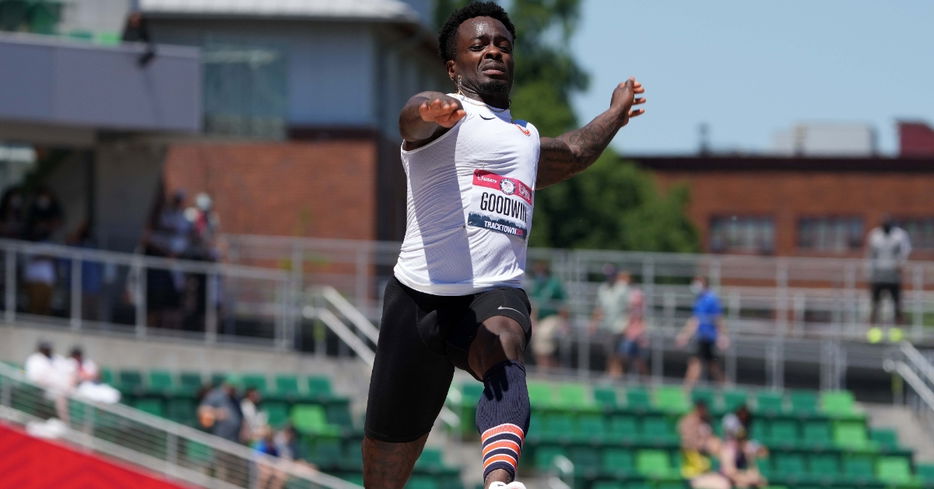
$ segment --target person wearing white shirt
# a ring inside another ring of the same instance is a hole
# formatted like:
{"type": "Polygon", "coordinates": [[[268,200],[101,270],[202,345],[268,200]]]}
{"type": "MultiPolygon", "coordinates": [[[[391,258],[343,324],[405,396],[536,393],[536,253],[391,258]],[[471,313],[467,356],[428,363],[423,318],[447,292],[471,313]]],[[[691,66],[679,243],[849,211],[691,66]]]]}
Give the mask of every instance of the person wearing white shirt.
{"type": "Polygon", "coordinates": [[[891,218],[885,218],[881,226],[870,231],[867,240],[867,253],[869,261],[870,283],[872,303],[870,317],[870,323],[875,324],[878,319],[879,306],[883,292],[887,292],[893,303],[895,320],[897,324],[902,324],[904,319],[901,304],[901,274],[911,252],[911,246],[908,234],[901,228],[896,226],[891,218]]]}

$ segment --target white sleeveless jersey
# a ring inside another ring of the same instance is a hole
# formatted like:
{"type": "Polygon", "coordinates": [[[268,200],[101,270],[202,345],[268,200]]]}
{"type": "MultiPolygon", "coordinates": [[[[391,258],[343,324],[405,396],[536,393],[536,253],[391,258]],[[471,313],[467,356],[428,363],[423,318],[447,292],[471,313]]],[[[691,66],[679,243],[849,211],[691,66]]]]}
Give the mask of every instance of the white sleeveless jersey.
{"type": "Polygon", "coordinates": [[[450,94],[461,101],[467,115],[441,137],[427,145],[411,151],[402,150],[401,157],[407,177],[407,219],[406,232],[394,273],[399,282],[420,292],[444,296],[468,295],[500,286],[520,287],[525,269],[527,243],[532,221],[534,188],[539,161],[540,139],[536,127],[524,121],[513,120],[508,110],[497,109],[459,95],[450,94]]]}

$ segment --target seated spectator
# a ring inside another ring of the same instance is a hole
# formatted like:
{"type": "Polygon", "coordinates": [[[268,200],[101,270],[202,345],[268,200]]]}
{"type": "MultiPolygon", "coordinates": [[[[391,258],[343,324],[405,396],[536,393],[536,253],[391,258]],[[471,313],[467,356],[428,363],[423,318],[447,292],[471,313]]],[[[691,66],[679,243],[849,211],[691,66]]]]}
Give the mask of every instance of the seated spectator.
{"type": "Polygon", "coordinates": [[[299,441],[298,434],[294,427],[290,425],[286,425],[280,432],[276,434],[275,441],[278,448],[280,458],[290,462],[290,467],[295,471],[301,474],[317,473],[317,467],[309,461],[299,441]]]}
{"type": "Polygon", "coordinates": [[[68,421],[67,396],[71,394],[73,385],[65,359],[58,355],[54,355],[51,343],[42,340],[37,347],[37,351],[27,357],[24,367],[27,379],[41,387],[45,390],[46,398],[53,402],[56,416],[67,424],[68,421]]]}
{"type": "Polygon", "coordinates": [[[646,358],[649,346],[648,329],[645,317],[645,303],[644,294],[641,290],[633,289],[628,293],[629,308],[628,322],[623,332],[623,340],[619,347],[622,358],[623,372],[631,365],[642,377],[647,377],[649,373],[646,358]]]}
{"type": "Polygon", "coordinates": [[[720,445],[720,440],[714,435],[706,402],[698,399],[694,404],[694,409],[682,417],[678,424],[678,431],[680,439],[682,458],[682,475],[691,482],[692,487],[716,489],[722,487],[729,488],[729,485],[724,486],[716,481],[711,472],[712,465],[711,458],[719,453],[720,445]]]}
{"type": "Polygon", "coordinates": [[[720,455],[720,472],[729,482],[731,487],[740,489],[765,487],[768,483],[759,471],[755,462],[759,455],[757,447],[747,442],[747,433],[741,427],[734,435],[734,437],[723,444],[720,455]]]}
{"type": "Polygon", "coordinates": [[[281,489],[284,485],[287,479],[287,475],[283,469],[285,460],[280,459],[281,453],[278,446],[275,442],[273,430],[267,425],[260,429],[260,437],[254,446],[254,450],[257,454],[261,454],[257,459],[257,488],[262,489],[281,489]]]}
{"type": "Polygon", "coordinates": [[[68,360],[68,369],[72,377],[72,382],[76,387],[76,395],[90,401],[111,404],[119,402],[121,394],[118,390],[111,386],[100,382],[100,376],[98,367],[94,361],[85,357],[80,347],[73,347],[68,360]]]}
{"type": "MultiPolygon", "coordinates": [[[[247,439],[244,432],[244,422],[240,402],[237,396],[241,381],[238,376],[231,374],[225,378],[221,385],[214,388],[207,393],[198,408],[198,418],[201,425],[214,435],[235,443],[239,443],[243,440],[247,439]]],[[[216,455],[215,465],[216,469],[215,477],[234,484],[245,484],[249,468],[242,466],[242,460],[227,452],[219,451],[216,455]]]]}
{"type": "Polygon", "coordinates": [[[248,387],[245,392],[240,404],[243,415],[244,423],[244,433],[246,433],[248,443],[258,442],[269,427],[268,422],[268,413],[261,409],[261,396],[258,390],[254,387],[248,387]]]}

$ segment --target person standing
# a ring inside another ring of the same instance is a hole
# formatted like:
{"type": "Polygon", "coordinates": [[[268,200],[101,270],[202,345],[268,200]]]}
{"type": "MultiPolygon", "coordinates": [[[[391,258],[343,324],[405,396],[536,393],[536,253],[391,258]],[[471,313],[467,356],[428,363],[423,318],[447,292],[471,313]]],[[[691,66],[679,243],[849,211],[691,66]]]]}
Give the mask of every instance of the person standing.
{"type": "Polygon", "coordinates": [[[608,109],[582,128],[554,138],[541,137],[533,124],[512,117],[510,99],[514,66],[515,29],[506,12],[494,2],[474,2],[452,13],[441,29],[438,43],[444,65],[456,93],[422,92],[411,97],[400,112],[401,158],[407,178],[407,225],[399,258],[387,287],[368,399],[363,447],[364,484],[367,489],[403,489],[446,398],[455,368],[464,369],[485,386],[477,406],[476,423],[481,440],[482,476],[485,488],[525,489],[515,478],[522,445],[529,425],[530,409],[523,356],[532,334],[529,298],[521,288],[526,263],[527,241],[531,225],[535,190],[560,182],[589,167],[620,128],[645,111],[632,107],[642,103],[643,86],[633,78],[616,86],[608,109]]]}
{"type": "Polygon", "coordinates": [[[875,325],[878,319],[878,313],[882,292],[887,292],[893,303],[894,311],[894,317],[896,324],[903,324],[904,320],[901,299],[901,292],[902,270],[911,252],[911,245],[907,232],[894,224],[892,218],[886,217],[881,225],[870,232],[867,239],[867,254],[869,262],[871,299],[870,326],[875,325]]]}
{"type": "Polygon", "coordinates": [[[597,288],[597,306],[594,311],[592,318],[591,332],[594,344],[604,346],[607,363],[607,375],[612,378],[620,378],[623,373],[622,351],[623,337],[623,331],[627,326],[629,318],[629,300],[631,275],[625,271],[619,271],[613,265],[609,265],[604,269],[606,281],[597,288]]]}
{"type": "Polygon", "coordinates": [[[685,390],[691,390],[700,377],[703,367],[706,367],[708,374],[718,383],[722,384],[725,380],[717,355],[717,350],[725,350],[729,345],[729,341],[726,331],[719,297],[710,289],[708,281],[705,277],[698,276],[693,279],[691,286],[691,290],[696,296],[692,315],[676,339],[678,346],[686,346],[692,338],[696,349],[689,359],[684,381],[685,390]]]}
{"type": "Polygon", "coordinates": [[[537,367],[547,370],[557,366],[556,357],[559,332],[567,328],[569,314],[566,304],[567,294],[560,280],[553,275],[547,263],[538,261],[534,266],[530,288],[530,294],[533,306],[532,311],[532,326],[535,333],[531,340],[531,346],[537,367]]]}

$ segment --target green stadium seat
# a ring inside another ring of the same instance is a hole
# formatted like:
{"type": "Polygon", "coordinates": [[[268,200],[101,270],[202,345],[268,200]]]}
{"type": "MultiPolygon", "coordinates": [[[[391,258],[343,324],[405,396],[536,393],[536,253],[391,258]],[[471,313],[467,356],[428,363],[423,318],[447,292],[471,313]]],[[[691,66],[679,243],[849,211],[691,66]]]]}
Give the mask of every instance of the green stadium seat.
{"type": "Polygon", "coordinates": [[[878,458],[876,462],[876,476],[879,480],[888,484],[897,484],[899,485],[911,483],[913,479],[911,471],[910,461],[907,457],[899,456],[884,456],[878,458]]]}
{"type": "Polygon", "coordinates": [[[419,469],[428,469],[430,470],[443,468],[444,466],[442,450],[432,448],[425,448],[417,460],[415,467],[419,469]]]}
{"type": "Polygon", "coordinates": [[[636,452],[635,465],[636,471],[646,477],[657,479],[665,479],[673,477],[681,478],[679,473],[678,475],[671,464],[669,453],[665,450],[647,449],[643,449],[636,452]]]}
{"type": "Polygon", "coordinates": [[[600,450],[592,446],[580,445],[572,445],[568,451],[568,457],[573,463],[575,468],[575,472],[579,474],[595,474],[599,469],[601,465],[600,450]]]}
{"type": "Polygon", "coordinates": [[[618,406],[618,399],[617,392],[614,388],[606,387],[595,387],[593,391],[593,396],[597,404],[605,408],[614,408],[618,406]]]}
{"type": "Polygon", "coordinates": [[[577,383],[571,384],[560,384],[555,391],[556,396],[555,401],[557,407],[578,411],[598,411],[598,407],[593,398],[592,393],[584,384],[577,383]]]}
{"type": "Polygon", "coordinates": [[[639,432],[638,421],[636,416],[629,414],[622,413],[612,415],[609,420],[607,438],[608,440],[612,440],[617,442],[634,440],[638,436],[639,432]]]}
{"type": "Polygon", "coordinates": [[[39,1],[30,3],[28,14],[30,27],[31,31],[38,34],[50,35],[56,33],[60,19],[60,12],[61,4],[57,2],[47,1],[39,1]]]}
{"type": "Polygon", "coordinates": [[[153,393],[165,395],[170,395],[175,389],[175,383],[172,375],[169,371],[163,370],[153,370],[148,373],[147,386],[147,391],[153,393]]]}
{"type": "Polygon", "coordinates": [[[339,468],[343,461],[343,452],[340,439],[332,437],[316,437],[310,443],[309,452],[311,461],[320,467],[331,468],[339,468]]]}
{"type": "Polygon", "coordinates": [[[115,32],[97,32],[94,37],[94,41],[99,44],[110,46],[115,46],[121,44],[122,40],[120,34],[115,32]]]}
{"type": "Polygon", "coordinates": [[[748,405],[748,398],[749,396],[747,391],[740,389],[731,389],[723,392],[722,397],[722,407],[725,412],[732,412],[742,405],[748,405]]]}
{"type": "Polygon", "coordinates": [[[704,386],[697,386],[691,392],[691,404],[701,400],[705,402],[710,410],[714,410],[718,408],[716,400],[716,393],[712,388],[704,386]]]}
{"type": "Polygon", "coordinates": [[[875,470],[873,457],[869,455],[859,454],[846,454],[841,461],[842,470],[842,474],[846,480],[854,484],[863,485],[873,482],[875,479],[875,470]]]}
{"type": "Polygon", "coordinates": [[[210,377],[210,386],[213,388],[221,385],[225,379],[229,374],[221,372],[213,372],[210,377]]]}
{"type": "Polygon", "coordinates": [[[142,391],[143,383],[143,378],[141,372],[137,370],[122,370],[118,372],[117,381],[117,387],[121,392],[138,394],[142,391]]]}
{"type": "Polygon", "coordinates": [[[274,376],[274,396],[276,397],[288,399],[295,399],[301,396],[298,377],[294,375],[281,374],[274,376]]]}
{"type": "Polygon", "coordinates": [[[108,368],[101,368],[100,371],[100,382],[111,385],[116,385],[114,371],[108,368]]]}
{"type": "Polygon", "coordinates": [[[934,464],[917,464],[916,468],[916,472],[919,479],[927,484],[931,484],[934,483],[934,464]]]}
{"type": "Polygon", "coordinates": [[[604,474],[623,475],[629,474],[633,472],[635,467],[633,452],[628,449],[617,447],[606,447],[601,454],[601,470],[604,474]]]}
{"type": "Polygon", "coordinates": [[[533,409],[547,409],[554,406],[552,385],[542,382],[530,381],[527,386],[531,405],[533,409]]]}
{"type": "Polygon", "coordinates": [[[187,395],[194,395],[204,387],[204,382],[200,373],[189,371],[182,371],[179,375],[179,379],[178,392],[187,395]]]}
{"type": "Polygon", "coordinates": [[[766,444],[770,446],[792,447],[796,445],[798,441],[798,436],[797,423],[791,419],[775,419],[770,422],[766,444]]]}
{"type": "Polygon", "coordinates": [[[756,412],[760,414],[773,415],[778,414],[783,412],[784,399],[781,393],[774,391],[760,391],[756,397],[756,412]]]}
{"type": "Polygon", "coordinates": [[[566,453],[564,449],[561,445],[555,444],[537,444],[533,450],[533,458],[534,466],[540,470],[549,471],[554,469],[554,458],[558,456],[562,456],[566,453]]]}
{"type": "Polygon", "coordinates": [[[614,481],[608,481],[604,480],[595,482],[591,487],[591,489],[628,489],[622,482],[614,481]]]}
{"type": "Polygon", "coordinates": [[[678,386],[663,386],[655,389],[654,394],[654,404],[657,409],[670,414],[682,414],[690,410],[691,406],[687,396],[682,387],[678,386]]]}
{"type": "Polygon", "coordinates": [[[856,406],[852,393],[848,391],[826,391],[821,394],[820,402],[822,411],[829,416],[835,418],[850,418],[859,416],[860,414],[856,406]]]}
{"type": "Polygon", "coordinates": [[[586,412],[578,415],[576,422],[576,434],[579,439],[587,441],[597,441],[607,439],[607,420],[605,416],[601,414],[586,412]]]}
{"type": "Polygon", "coordinates": [[[326,377],[320,376],[311,376],[307,378],[306,382],[308,393],[312,398],[323,400],[329,400],[334,396],[330,380],[326,377]]]}
{"type": "Polygon", "coordinates": [[[484,388],[483,384],[472,382],[463,385],[461,393],[462,392],[463,401],[475,406],[483,394],[484,388]]]}
{"type": "Polygon", "coordinates": [[[136,409],[160,417],[166,417],[165,407],[162,400],[153,398],[145,398],[141,399],[137,399],[133,401],[132,406],[136,409]]]}
{"type": "Polygon", "coordinates": [[[865,425],[861,422],[857,421],[837,421],[834,427],[834,441],[836,445],[844,449],[851,450],[861,450],[868,449],[871,445],[867,436],[865,425]]]}
{"type": "Polygon", "coordinates": [[[166,400],[166,414],[167,418],[175,422],[191,426],[196,424],[196,419],[197,407],[194,399],[186,397],[171,397],[166,400]]]}
{"type": "Polygon", "coordinates": [[[811,453],[807,458],[809,475],[811,480],[818,480],[824,484],[828,484],[834,482],[840,470],[839,463],[839,459],[836,453],[828,452],[811,453]]]}
{"type": "Polygon", "coordinates": [[[805,458],[801,454],[792,452],[776,452],[771,456],[772,460],[772,473],[783,474],[784,477],[793,479],[802,477],[806,472],[805,458]]]}
{"type": "Polygon", "coordinates": [[[308,405],[301,404],[293,406],[291,414],[291,421],[296,430],[303,434],[320,435],[336,435],[338,432],[337,428],[328,424],[325,411],[323,407],[319,405],[308,405]]]}
{"type": "Polygon", "coordinates": [[[898,440],[898,436],[895,430],[878,428],[869,430],[869,439],[873,442],[881,449],[887,451],[894,451],[900,448],[898,440]]]}
{"type": "Polygon", "coordinates": [[[818,399],[816,394],[814,391],[804,390],[797,390],[791,392],[790,396],[791,410],[792,413],[798,416],[812,416],[818,412],[818,399]]]}
{"type": "Polygon", "coordinates": [[[186,439],[184,443],[185,449],[184,448],[185,457],[189,463],[195,466],[211,466],[214,462],[214,456],[213,449],[206,445],[190,440],[186,439]]]}
{"type": "Polygon", "coordinates": [[[573,416],[569,413],[561,411],[552,411],[543,413],[537,417],[540,421],[536,428],[540,433],[540,437],[550,440],[569,440],[575,437],[575,429],[573,416]]]}
{"type": "Polygon", "coordinates": [[[821,449],[833,445],[833,432],[831,423],[825,420],[808,420],[803,422],[802,427],[802,438],[803,444],[811,448],[821,449]]]}
{"type": "Polygon", "coordinates": [[[626,406],[628,410],[640,412],[646,412],[652,410],[652,405],[649,393],[646,389],[640,386],[634,386],[626,389],[626,406]]]}
{"type": "Polygon", "coordinates": [[[289,421],[289,406],[287,402],[276,400],[265,400],[263,403],[262,408],[267,414],[267,421],[270,426],[274,428],[281,428],[289,421]]]}
{"type": "Polygon", "coordinates": [[[656,446],[677,443],[678,439],[678,435],[675,431],[675,426],[666,417],[658,415],[650,415],[641,418],[640,441],[643,444],[656,446]]]}
{"type": "Polygon", "coordinates": [[[426,475],[413,475],[405,486],[405,489],[440,489],[438,481],[434,477],[426,475]]]}
{"type": "Polygon", "coordinates": [[[261,394],[266,395],[269,391],[266,375],[262,374],[243,374],[241,380],[242,380],[243,389],[254,388],[261,394]]]}

